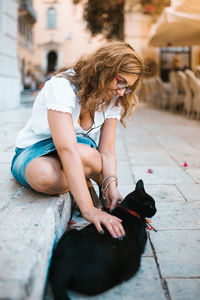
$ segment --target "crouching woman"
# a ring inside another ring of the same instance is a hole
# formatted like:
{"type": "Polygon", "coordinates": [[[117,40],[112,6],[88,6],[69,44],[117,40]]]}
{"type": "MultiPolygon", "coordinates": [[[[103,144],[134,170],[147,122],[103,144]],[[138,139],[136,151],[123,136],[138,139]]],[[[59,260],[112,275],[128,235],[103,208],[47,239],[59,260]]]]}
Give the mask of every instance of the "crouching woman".
{"type": "Polygon", "coordinates": [[[125,233],[120,219],[105,212],[94,206],[87,184],[89,179],[93,179],[99,186],[103,186],[103,195],[112,210],[122,198],[117,188],[115,142],[117,119],[124,125],[124,120],[133,110],[137,104],[135,92],[143,74],[144,66],[142,60],[129,44],[121,42],[114,42],[100,48],[94,53],[80,60],[72,67],[63,69],[56,73],[51,79],[47,81],[37,97],[33,107],[32,114],[26,125],[18,134],[16,144],[16,152],[12,162],[11,171],[16,180],[27,187],[41,193],[50,194],[59,194],[71,191],[83,217],[94,224],[99,233],[103,233],[103,224],[114,238],[121,238],[125,233]]]}

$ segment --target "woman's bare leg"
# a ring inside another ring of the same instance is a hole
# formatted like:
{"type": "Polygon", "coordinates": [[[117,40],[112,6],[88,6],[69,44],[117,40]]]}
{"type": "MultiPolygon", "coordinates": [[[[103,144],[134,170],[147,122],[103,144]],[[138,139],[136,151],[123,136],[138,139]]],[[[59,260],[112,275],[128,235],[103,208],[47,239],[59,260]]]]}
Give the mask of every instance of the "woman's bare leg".
{"type": "MultiPolygon", "coordinates": [[[[30,162],[27,166],[25,172],[26,178],[31,187],[36,191],[41,192],[47,194],[58,194],[63,193],[69,191],[69,187],[67,179],[63,171],[61,163],[58,157],[49,154],[35,159],[30,162]]],[[[84,168],[86,178],[91,178],[96,181],[100,185],[101,183],[101,172],[102,168],[101,157],[100,153],[95,149],[83,144],[77,144],[84,168]]]]}

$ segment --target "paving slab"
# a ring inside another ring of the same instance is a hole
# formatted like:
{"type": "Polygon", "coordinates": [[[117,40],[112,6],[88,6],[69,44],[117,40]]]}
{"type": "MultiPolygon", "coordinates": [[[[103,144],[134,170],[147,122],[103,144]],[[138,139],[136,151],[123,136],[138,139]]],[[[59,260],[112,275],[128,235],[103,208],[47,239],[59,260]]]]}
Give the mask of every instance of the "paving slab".
{"type": "Polygon", "coordinates": [[[118,138],[116,142],[116,154],[118,158],[118,159],[122,160],[121,159],[127,158],[127,155],[123,139],[118,133],[118,138]]]}
{"type": "Polygon", "coordinates": [[[0,164],[10,164],[10,162],[11,162],[14,155],[14,151],[8,151],[6,148],[4,151],[0,151],[0,164]]]}
{"type": "Polygon", "coordinates": [[[11,185],[15,184],[16,181],[15,180],[11,174],[11,172],[10,167],[11,161],[10,164],[0,164],[1,170],[0,178],[0,182],[2,187],[4,186],[4,190],[5,192],[8,188],[7,189],[5,188],[7,184],[13,184],[11,185]]]}
{"type": "Polygon", "coordinates": [[[199,137],[191,136],[187,138],[188,142],[195,148],[200,150],[200,146],[199,137]]]}
{"type": "Polygon", "coordinates": [[[145,149],[147,149],[150,147],[155,147],[156,143],[159,147],[159,145],[155,140],[155,139],[146,132],[145,131],[140,129],[138,131],[135,127],[135,133],[134,131],[133,124],[131,130],[131,131],[127,128],[125,129],[121,128],[121,131],[125,134],[124,139],[126,143],[128,149],[131,151],[131,149],[136,149],[142,146],[144,147],[144,146],[148,147],[145,149]],[[126,134],[125,132],[126,129],[126,134]]]}
{"type": "Polygon", "coordinates": [[[200,168],[190,168],[186,170],[186,173],[193,179],[195,183],[200,183],[200,168]]]}
{"type": "Polygon", "coordinates": [[[168,278],[166,279],[170,294],[173,300],[194,300],[200,299],[200,278],[191,278],[193,279],[187,278],[168,278]]]}
{"type": "Polygon", "coordinates": [[[156,135],[155,138],[159,145],[161,146],[168,151],[174,151],[183,149],[188,148],[190,144],[183,138],[176,134],[172,134],[172,133],[168,131],[168,133],[164,135],[156,135]]]}
{"type": "Polygon", "coordinates": [[[141,178],[143,179],[145,184],[173,184],[190,183],[194,183],[194,181],[182,168],[178,167],[155,167],[150,165],[149,163],[149,167],[132,167],[132,169],[133,175],[136,181],[140,179],[141,178]],[[151,169],[153,173],[148,173],[148,169],[151,169]]]}
{"type": "Polygon", "coordinates": [[[124,160],[122,160],[118,161],[117,166],[117,172],[118,180],[123,186],[123,184],[127,184],[129,185],[134,184],[134,181],[133,176],[131,170],[129,161],[126,159],[124,160]]]}
{"type": "Polygon", "coordinates": [[[26,292],[27,288],[23,283],[22,281],[14,280],[15,279],[6,280],[0,279],[0,299],[3,300],[11,299],[18,300],[26,299],[27,294],[26,292]]]}
{"type": "Polygon", "coordinates": [[[200,262],[199,258],[200,248],[200,230],[167,230],[163,231],[158,231],[158,233],[151,236],[151,240],[153,244],[157,258],[158,263],[163,277],[200,277],[200,262]]]}
{"type": "Polygon", "coordinates": [[[149,239],[148,237],[144,252],[142,255],[142,257],[153,257],[154,256],[151,246],[149,239]]]}
{"type": "Polygon", "coordinates": [[[174,158],[180,163],[178,164],[182,164],[182,162],[187,161],[188,165],[191,166],[190,161],[191,160],[192,162],[192,157],[194,160],[197,156],[198,159],[200,155],[198,150],[197,148],[190,144],[190,142],[176,135],[167,134],[165,135],[160,135],[155,137],[156,139],[163,148],[168,154],[169,155],[174,158]]]}
{"type": "Polygon", "coordinates": [[[153,218],[153,225],[156,229],[161,230],[181,229],[179,230],[187,229],[200,229],[200,216],[199,203],[197,202],[178,202],[174,203],[164,202],[162,203],[157,203],[157,212],[155,216],[153,218]]]}
{"type": "Polygon", "coordinates": [[[182,194],[177,188],[176,185],[164,184],[157,184],[159,185],[151,184],[146,184],[145,187],[146,192],[148,193],[155,199],[156,203],[163,202],[181,202],[179,201],[185,202],[186,200],[182,194]]]}
{"type": "Polygon", "coordinates": [[[161,166],[159,167],[164,166],[168,167],[171,166],[177,166],[177,164],[174,160],[170,158],[168,153],[164,150],[162,148],[156,147],[148,147],[148,151],[147,152],[144,148],[139,151],[138,150],[134,151],[127,147],[128,151],[127,151],[130,158],[130,160],[132,167],[139,166],[144,166],[148,168],[150,164],[152,166],[150,167],[161,166]]]}
{"type": "Polygon", "coordinates": [[[127,194],[128,194],[132,192],[134,189],[135,191],[135,183],[133,184],[119,184],[118,188],[119,190],[119,191],[124,198],[127,194]]]}
{"type": "Polygon", "coordinates": [[[178,184],[177,187],[185,198],[188,200],[186,201],[200,201],[200,184],[178,184]]]}
{"type": "Polygon", "coordinates": [[[187,147],[187,149],[186,150],[185,148],[183,152],[181,148],[181,151],[169,151],[169,155],[176,161],[177,161],[180,166],[181,166],[186,162],[189,168],[199,168],[200,166],[200,154],[199,149],[194,149],[194,147],[187,147]]]}
{"type": "MultiPolygon", "coordinates": [[[[194,120],[188,119],[180,115],[181,116],[176,115],[172,116],[172,117],[170,121],[168,125],[168,131],[178,136],[183,138],[183,140],[187,141],[192,137],[197,139],[197,141],[199,137],[200,139],[199,125],[200,127],[199,120],[194,120]]],[[[169,121],[167,118],[166,119],[166,121],[169,121]]]]}

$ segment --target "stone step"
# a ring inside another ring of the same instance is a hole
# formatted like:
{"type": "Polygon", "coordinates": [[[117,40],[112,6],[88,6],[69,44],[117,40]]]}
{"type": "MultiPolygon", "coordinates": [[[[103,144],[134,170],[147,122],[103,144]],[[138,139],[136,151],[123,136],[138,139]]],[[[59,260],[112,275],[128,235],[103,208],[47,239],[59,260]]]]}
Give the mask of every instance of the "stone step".
{"type": "Polygon", "coordinates": [[[54,245],[65,230],[71,214],[71,199],[69,193],[57,196],[49,196],[31,191],[24,187],[14,182],[7,184],[5,192],[1,187],[0,208],[0,300],[41,300],[43,297],[49,263],[54,245]]]}

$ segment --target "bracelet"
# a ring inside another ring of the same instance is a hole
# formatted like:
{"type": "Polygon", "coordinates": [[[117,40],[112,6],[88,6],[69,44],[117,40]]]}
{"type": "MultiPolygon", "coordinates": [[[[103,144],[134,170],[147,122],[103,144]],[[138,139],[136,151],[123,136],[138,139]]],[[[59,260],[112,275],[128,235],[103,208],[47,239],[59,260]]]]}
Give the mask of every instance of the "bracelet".
{"type": "Polygon", "coordinates": [[[108,179],[113,177],[113,179],[114,177],[117,183],[118,181],[118,179],[116,175],[111,175],[113,174],[106,176],[103,180],[102,184],[102,188],[101,189],[103,193],[104,189],[104,185],[105,183],[108,179]]]}
{"type": "Polygon", "coordinates": [[[115,181],[117,184],[118,186],[118,182],[115,177],[114,179],[113,177],[113,179],[109,181],[109,182],[106,186],[103,191],[103,197],[105,200],[105,197],[107,189],[111,183],[115,181]]]}

